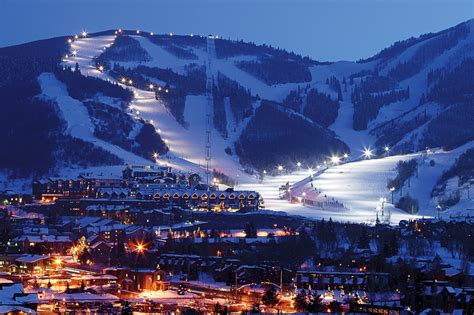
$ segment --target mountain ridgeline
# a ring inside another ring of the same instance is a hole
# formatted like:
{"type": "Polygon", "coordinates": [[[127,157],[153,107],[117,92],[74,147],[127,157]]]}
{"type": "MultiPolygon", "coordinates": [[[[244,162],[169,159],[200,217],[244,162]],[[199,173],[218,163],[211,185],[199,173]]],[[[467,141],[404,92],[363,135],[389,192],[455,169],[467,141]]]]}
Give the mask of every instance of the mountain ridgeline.
{"type": "MultiPolygon", "coordinates": [[[[0,49],[0,82],[2,143],[5,149],[0,151],[0,169],[15,177],[41,176],[51,174],[62,168],[81,166],[117,165],[124,162],[123,150],[138,158],[153,160],[154,154],[165,155],[170,150],[153,123],[132,109],[136,95],[127,85],[145,91],[155,90],[155,98],[184,131],[193,128],[189,120],[189,99],[208,95],[212,97],[212,122],[214,136],[222,137],[226,155],[236,154],[242,166],[251,171],[261,171],[279,164],[293,165],[296,160],[311,166],[334,154],[349,153],[350,141],[339,128],[351,129],[363,135],[373,136],[377,147],[389,146],[393,152],[410,152],[432,147],[453,148],[474,140],[474,48],[474,24],[471,20],[438,33],[432,33],[398,42],[369,58],[355,62],[322,62],[274,47],[219,38],[213,39],[212,68],[208,68],[208,39],[202,36],[154,35],[146,32],[126,31],[107,31],[87,35],[91,38],[113,37],[112,44],[92,58],[91,63],[103,67],[110,81],[88,75],[90,69],[65,65],[65,55],[72,59],[66,36],[0,49]],[[59,99],[44,96],[37,79],[43,73],[53,73],[56,79],[64,85],[70,97],[80,102],[92,125],[94,137],[123,151],[116,151],[89,139],[71,135],[59,99]],[[342,122],[342,110],[350,111],[352,116],[342,122]],[[212,82],[211,88],[206,84],[210,77],[212,82]]],[[[204,115],[207,102],[203,102],[201,111],[204,115]]]]}

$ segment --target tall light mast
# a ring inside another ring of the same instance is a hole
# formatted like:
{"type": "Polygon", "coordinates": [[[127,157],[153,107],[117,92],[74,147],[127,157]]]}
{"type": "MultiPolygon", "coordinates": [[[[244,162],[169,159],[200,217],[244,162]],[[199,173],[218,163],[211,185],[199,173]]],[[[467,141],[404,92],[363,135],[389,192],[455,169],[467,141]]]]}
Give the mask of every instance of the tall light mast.
{"type": "Polygon", "coordinates": [[[215,54],[215,47],[214,36],[210,35],[207,38],[207,63],[206,76],[207,74],[206,89],[207,102],[206,107],[206,130],[205,147],[206,175],[206,182],[208,186],[210,182],[211,147],[211,137],[213,110],[213,82],[212,59],[215,54]]]}

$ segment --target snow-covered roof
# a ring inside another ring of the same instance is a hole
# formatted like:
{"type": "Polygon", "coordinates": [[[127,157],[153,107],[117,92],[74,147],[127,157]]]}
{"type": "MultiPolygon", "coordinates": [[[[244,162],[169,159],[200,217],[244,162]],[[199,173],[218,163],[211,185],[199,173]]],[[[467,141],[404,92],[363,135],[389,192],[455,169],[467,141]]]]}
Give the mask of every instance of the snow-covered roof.
{"type": "Polygon", "coordinates": [[[43,260],[50,259],[52,258],[50,256],[42,255],[24,255],[26,256],[22,256],[16,259],[17,262],[24,263],[35,263],[43,260]]]}
{"type": "Polygon", "coordinates": [[[14,241],[26,241],[34,243],[45,243],[64,242],[69,242],[71,241],[69,236],[57,235],[58,236],[52,235],[23,235],[15,238],[14,237],[14,241]]]}

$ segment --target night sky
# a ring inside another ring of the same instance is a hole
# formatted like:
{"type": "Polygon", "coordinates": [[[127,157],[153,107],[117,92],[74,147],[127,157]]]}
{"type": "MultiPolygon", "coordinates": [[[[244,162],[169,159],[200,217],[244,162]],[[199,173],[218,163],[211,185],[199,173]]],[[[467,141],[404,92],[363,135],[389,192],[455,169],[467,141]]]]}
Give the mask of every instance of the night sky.
{"type": "Polygon", "coordinates": [[[128,29],[138,29],[157,33],[194,34],[217,34],[227,38],[242,39],[260,44],[265,43],[291,50],[318,60],[355,60],[368,57],[396,41],[429,32],[437,32],[474,17],[474,0],[329,0],[325,1],[313,0],[253,0],[165,0],[161,1],[61,0],[0,0],[0,47],[50,37],[77,33],[83,30],[90,32],[120,27],[128,29]]]}

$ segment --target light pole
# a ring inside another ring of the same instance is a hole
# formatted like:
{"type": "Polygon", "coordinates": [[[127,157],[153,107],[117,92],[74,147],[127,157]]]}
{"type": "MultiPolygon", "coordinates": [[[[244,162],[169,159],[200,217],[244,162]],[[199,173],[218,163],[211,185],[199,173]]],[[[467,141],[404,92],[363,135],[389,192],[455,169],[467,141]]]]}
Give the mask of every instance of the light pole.
{"type": "Polygon", "coordinates": [[[394,204],[394,195],[395,187],[390,187],[391,197],[391,203],[394,204]]]}
{"type": "Polygon", "coordinates": [[[383,219],[384,216],[384,209],[385,203],[387,200],[387,199],[382,197],[378,200],[381,202],[381,213],[383,219]]]}
{"type": "Polygon", "coordinates": [[[437,209],[438,217],[439,221],[441,219],[440,214],[441,208],[442,208],[440,204],[438,204],[436,208],[437,209]]]}

